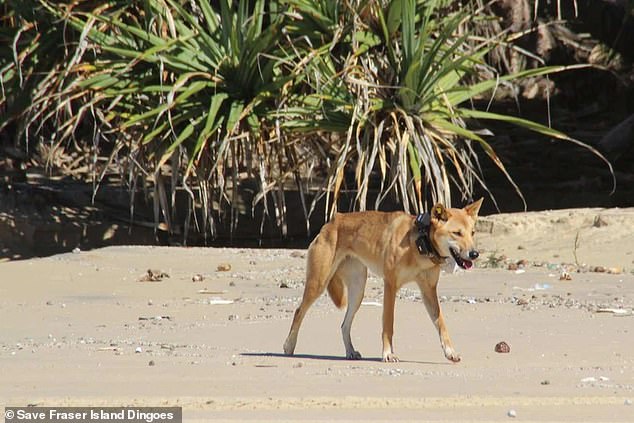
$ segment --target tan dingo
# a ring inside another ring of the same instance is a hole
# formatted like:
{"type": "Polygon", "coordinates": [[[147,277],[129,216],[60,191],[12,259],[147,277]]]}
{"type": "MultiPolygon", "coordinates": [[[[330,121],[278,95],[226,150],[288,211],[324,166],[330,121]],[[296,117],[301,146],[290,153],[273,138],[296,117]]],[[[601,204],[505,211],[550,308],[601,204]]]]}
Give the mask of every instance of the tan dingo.
{"type": "Polygon", "coordinates": [[[483,199],[481,199],[461,209],[446,208],[438,203],[431,213],[415,217],[403,212],[384,213],[374,211],[338,214],[323,227],[308,249],[306,279],[302,302],[295,312],[290,331],[284,345],[284,353],[293,355],[301,323],[308,309],[326,288],[336,306],[343,307],[347,304],[347,309],[342,325],[342,333],[347,359],[361,359],[361,354],[353,348],[350,333],[352,322],[363,298],[368,269],[384,278],[383,323],[382,338],[383,346],[382,359],[387,362],[395,362],[399,359],[394,353],[392,343],[395,299],[398,290],[407,282],[416,282],[420,288],[426,308],[439,333],[441,346],[447,359],[453,362],[461,361],[453,347],[442,314],[437,294],[437,287],[442,264],[451,256],[461,268],[469,269],[479,254],[474,245],[474,226],[483,199]]]}

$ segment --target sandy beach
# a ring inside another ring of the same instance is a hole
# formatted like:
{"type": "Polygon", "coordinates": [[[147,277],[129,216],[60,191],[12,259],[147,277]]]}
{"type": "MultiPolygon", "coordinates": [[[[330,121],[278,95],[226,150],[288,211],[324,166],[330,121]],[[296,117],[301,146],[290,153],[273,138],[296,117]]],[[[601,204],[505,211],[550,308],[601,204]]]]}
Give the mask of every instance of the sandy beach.
{"type": "Polygon", "coordinates": [[[352,328],[353,342],[364,358],[359,361],[345,361],[340,332],[343,311],[335,308],[325,294],[310,310],[300,332],[295,357],[283,356],[282,345],[303,289],[305,251],[130,246],[105,248],[0,264],[0,399],[4,406],[123,405],[183,406],[184,421],[394,421],[471,422],[503,421],[576,422],[633,422],[634,418],[634,209],[584,209],[488,216],[480,220],[477,231],[481,254],[476,270],[442,274],[439,292],[450,333],[463,362],[451,364],[443,356],[436,333],[413,284],[401,291],[396,305],[395,348],[401,363],[381,363],[381,334],[382,281],[373,275],[368,282],[365,299],[352,328]],[[504,340],[510,347],[510,353],[495,353],[495,345],[504,340]]]}

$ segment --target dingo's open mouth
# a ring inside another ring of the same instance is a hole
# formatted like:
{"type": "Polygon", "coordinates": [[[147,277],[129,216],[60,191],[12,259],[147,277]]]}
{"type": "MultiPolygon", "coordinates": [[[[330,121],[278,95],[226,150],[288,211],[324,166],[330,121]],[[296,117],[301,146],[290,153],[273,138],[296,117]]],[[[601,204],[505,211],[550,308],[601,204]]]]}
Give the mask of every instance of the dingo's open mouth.
{"type": "Polygon", "coordinates": [[[465,259],[461,258],[460,254],[453,248],[449,248],[450,252],[451,252],[452,256],[458,265],[460,267],[466,270],[467,270],[473,267],[473,262],[470,260],[465,259]]]}

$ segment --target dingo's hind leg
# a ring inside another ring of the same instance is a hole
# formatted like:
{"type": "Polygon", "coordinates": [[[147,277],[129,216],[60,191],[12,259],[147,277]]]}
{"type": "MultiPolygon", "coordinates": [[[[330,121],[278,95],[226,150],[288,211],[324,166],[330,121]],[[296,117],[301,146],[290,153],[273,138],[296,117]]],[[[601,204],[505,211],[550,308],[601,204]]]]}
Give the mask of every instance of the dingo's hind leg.
{"type": "Polygon", "coordinates": [[[298,334],[301,324],[306,313],[310,307],[326,289],[328,282],[334,273],[333,268],[335,256],[336,234],[334,234],[325,227],[320,234],[313,242],[309,248],[308,253],[307,260],[306,281],[302,301],[298,308],[296,309],[289,333],[283,347],[286,355],[293,355],[295,348],[298,334]]]}
{"type": "Polygon", "coordinates": [[[335,275],[345,282],[347,288],[348,306],[341,328],[347,359],[357,360],[361,358],[361,354],[354,349],[351,339],[351,330],[352,322],[361,304],[364,294],[367,277],[367,267],[357,259],[351,258],[346,258],[339,266],[335,275]]]}

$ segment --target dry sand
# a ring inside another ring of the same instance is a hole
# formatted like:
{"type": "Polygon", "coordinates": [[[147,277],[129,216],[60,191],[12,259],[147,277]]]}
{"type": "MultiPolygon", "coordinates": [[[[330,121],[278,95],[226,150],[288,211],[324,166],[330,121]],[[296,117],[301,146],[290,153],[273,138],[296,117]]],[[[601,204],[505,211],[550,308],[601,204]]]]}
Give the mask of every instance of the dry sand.
{"type": "Polygon", "coordinates": [[[182,406],[185,421],[470,421],[634,422],[634,273],[634,210],[585,210],[489,216],[483,219],[478,230],[483,259],[476,270],[442,275],[439,292],[452,338],[463,359],[460,364],[450,364],[443,357],[436,334],[413,284],[401,291],[396,309],[395,344],[401,363],[380,362],[381,280],[370,277],[364,303],[353,325],[353,341],[365,358],[360,361],[345,361],[339,326],[344,315],[324,295],[306,316],[294,357],[283,357],[281,348],[303,289],[304,251],[192,248],[115,247],[0,264],[0,405],[169,405],[182,406]],[[166,273],[159,282],[146,281],[148,268],[166,273]],[[493,352],[497,342],[506,341],[512,350],[507,355],[493,352]],[[563,269],[573,279],[559,280],[563,269]]]}

